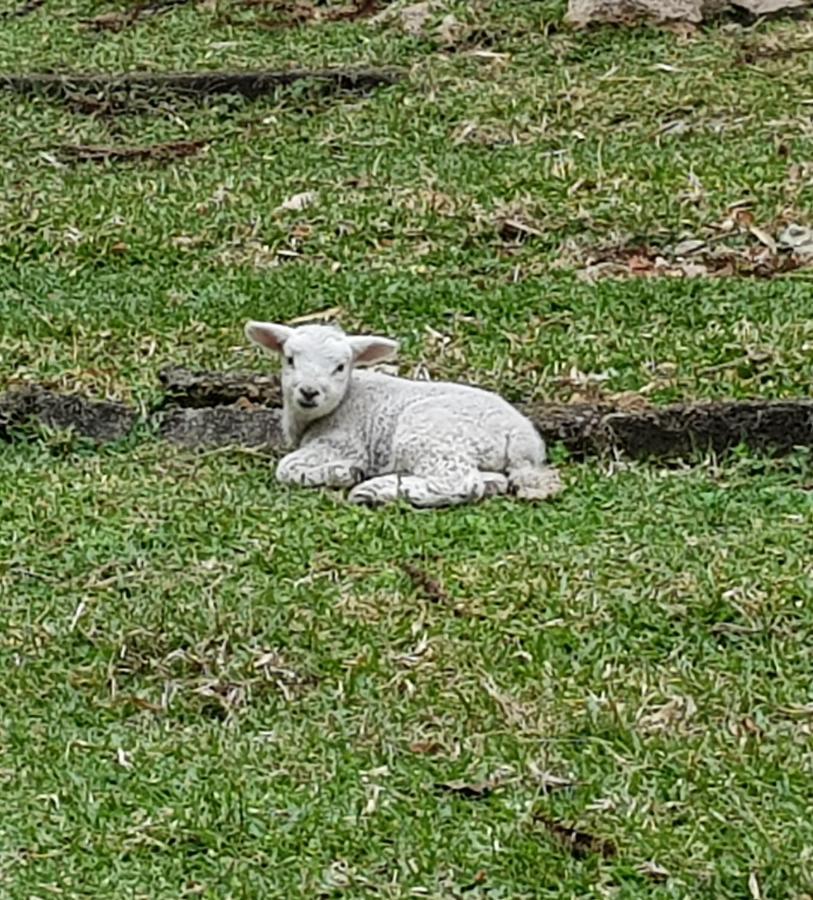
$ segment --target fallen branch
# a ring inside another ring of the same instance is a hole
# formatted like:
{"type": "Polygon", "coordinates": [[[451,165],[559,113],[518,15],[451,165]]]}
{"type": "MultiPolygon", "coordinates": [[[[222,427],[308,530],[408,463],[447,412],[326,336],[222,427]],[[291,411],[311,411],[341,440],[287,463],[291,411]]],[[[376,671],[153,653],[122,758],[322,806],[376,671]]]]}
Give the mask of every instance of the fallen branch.
{"type": "Polygon", "coordinates": [[[62,145],[57,149],[61,156],[80,162],[102,162],[108,160],[126,161],[131,160],[157,160],[164,161],[192,156],[208,145],[208,140],[187,140],[158,144],[139,146],[72,145],[62,145]]]}
{"type": "Polygon", "coordinates": [[[131,94],[146,93],[173,93],[192,98],[200,98],[221,94],[235,94],[251,100],[273,93],[279,88],[305,81],[310,81],[330,89],[365,94],[379,86],[396,84],[402,76],[398,71],[390,69],[327,68],[237,72],[212,71],[192,73],[137,72],[117,75],[95,74],[60,75],[47,73],[26,75],[0,75],[0,88],[25,95],[38,94],[65,101],[75,101],[81,95],[101,95],[119,92],[131,94]]]}

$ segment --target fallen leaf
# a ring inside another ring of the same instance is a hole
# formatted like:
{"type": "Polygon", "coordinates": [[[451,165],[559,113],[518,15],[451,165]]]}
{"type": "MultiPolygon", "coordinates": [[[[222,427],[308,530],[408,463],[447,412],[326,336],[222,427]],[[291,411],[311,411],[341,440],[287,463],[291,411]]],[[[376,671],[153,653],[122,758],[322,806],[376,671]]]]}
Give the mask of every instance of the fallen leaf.
{"type": "Polygon", "coordinates": [[[424,754],[429,755],[437,753],[443,749],[443,745],[436,741],[430,740],[424,740],[420,741],[415,741],[409,744],[410,751],[417,754],[424,754]]]}
{"type": "Polygon", "coordinates": [[[464,885],[461,889],[462,892],[468,892],[473,890],[487,881],[487,874],[485,870],[479,870],[475,875],[471,883],[464,885]]]}
{"type": "Polygon", "coordinates": [[[617,848],[613,842],[608,840],[560,823],[542,814],[537,813],[533,818],[539,822],[564,845],[574,858],[581,859],[591,855],[599,855],[606,859],[617,855],[617,848]]]}
{"type": "Polygon", "coordinates": [[[557,265],[563,267],[577,263],[577,277],[590,282],[609,277],[676,277],[680,278],[745,276],[771,278],[813,264],[813,233],[796,226],[792,232],[789,225],[776,241],[768,231],[753,224],[753,216],[748,209],[736,208],[729,219],[716,229],[732,236],[732,241],[737,240],[737,229],[756,239],[746,246],[722,244],[718,235],[714,240],[684,239],[677,244],[659,249],[639,245],[608,247],[588,253],[579,261],[579,253],[567,248],[557,265]],[[789,246],[796,240],[797,247],[789,246]]]}
{"type": "Polygon", "coordinates": [[[542,770],[534,763],[530,763],[528,767],[534,780],[545,793],[549,793],[574,787],[579,783],[570,778],[559,776],[546,770],[542,770]]]}
{"type": "Polygon", "coordinates": [[[747,208],[740,207],[732,210],[732,216],[736,224],[746,229],[749,229],[755,225],[755,217],[752,211],[747,208]]]}
{"type": "Polygon", "coordinates": [[[439,791],[458,794],[467,799],[483,799],[489,796],[493,792],[495,785],[489,780],[476,783],[472,783],[459,780],[448,782],[436,782],[434,785],[435,789],[439,791]]]}
{"type": "Polygon", "coordinates": [[[698,239],[686,239],[674,245],[671,252],[676,256],[687,256],[698,252],[704,249],[708,246],[706,241],[698,239]]]}
{"type": "Polygon", "coordinates": [[[526,238],[530,236],[537,237],[541,237],[545,234],[533,225],[522,219],[514,217],[515,218],[504,218],[498,219],[496,223],[499,236],[506,240],[514,240],[526,238]]]}
{"type": "Polygon", "coordinates": [[[409,562],[402,562],[401,567],[405,573],[409,576],[414,585],[422,591],[430,601],[447,605],[451,605],[451,599],[441,584],[417,566],[409,562]]]}
{"type": "Polygon", "coordinates": [[[445,46],[453,46],[458,42],[465,30],[465,26],[452,14],[448,14],[440,22],[436,30],[436,34],[441,44],[445,46]]]}
{"type": "Polygon", "coordinates": [[[424,656],[432,652],[428,635],[424,632],[415,647],[408,653],[397,655],[394,660],[402,666],[408,668],[413,668],[419,665],[423,660],[424,656]]]}
{"type": "Polygon", "coordinates": [[[317,198],[317,193],[313,191],[307,191],[295,194],[285,200],[280,206],[276,208],[275,212],[284,211],[301,211],[314,203],[317,198]]]}
{"type": "Polygon", "coordinates": [[[763,900],[763,896],[757,876],[755,872],[751,872],[749,876],[748,883],[749,892],[752,900],[763,900]]]}
{"type": "Polygon", "coordinates": [[[656,882],[664,882],[669,878],[670,874],[668,870],[661,866],[651,861],[647,861],[637,866],[636,870],[641,874],[646,876],[656,882]]]}
{"type": "Polygon", "coordinates": [[[667,702],[647,714],[639,715],[637,723],[638,729],[645,733],[652,733],[672,729],[692,718],[697,710],[696,704],[691,696],[685,697],[680,696],[672,698],[667,702]]]}
{"type": "Polygon", "coordinates": [[[750,233],[773,253],[776,253],[777,249],[777,245],[772,236],[762,229],[755,225],[752,225],[749,229],[750,233]]]}

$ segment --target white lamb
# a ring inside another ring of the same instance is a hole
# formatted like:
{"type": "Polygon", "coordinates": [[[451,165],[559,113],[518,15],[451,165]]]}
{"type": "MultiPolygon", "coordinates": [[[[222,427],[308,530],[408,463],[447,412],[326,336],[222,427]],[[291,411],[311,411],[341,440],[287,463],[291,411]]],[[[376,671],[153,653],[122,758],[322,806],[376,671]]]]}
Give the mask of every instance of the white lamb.
{"type": "Polygon", "coordinates": [[[417,507],[439,507],[476,501],[512,490],[522,499],[545,499],[562,488],[557,471],[545,464],[545,445],[531,422],[499,396],[474,387],[451,383],[412,381],[373,371],[356,371],[356,367],[383,361],[394,356],[399,344],[383,337],[347,335],[335,326],[307,325],[296,328],[253,321],[246,324],[246,336],[261,347],[282,354],[283,429],[287,440],[297,449],[280,459],[276,473],[279,482],[312,486],[351,487],[348,499],[356,504],[377,505],[404,498],[417,507]]]}

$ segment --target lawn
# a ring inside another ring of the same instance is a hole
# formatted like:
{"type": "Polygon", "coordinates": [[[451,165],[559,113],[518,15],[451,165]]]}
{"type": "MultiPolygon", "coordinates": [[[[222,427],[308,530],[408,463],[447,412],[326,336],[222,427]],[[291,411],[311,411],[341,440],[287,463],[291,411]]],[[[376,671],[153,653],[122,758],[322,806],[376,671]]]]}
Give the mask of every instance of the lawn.
{"type": "MultiPolygon", "coordinates": [[[[42,433],[0,448],[0,897],[14,898],[572,897],[793,898],[813,897],[812,735],[813,463],[807,451],[776,460],[741,452],[669,466],[608,460],[572,463],[554,446],[568,489],[551,504],[524,505],[505,499],[437,513],[349,508],[337,493],[279,488],[270,455],[236,449],[191,453],[167,448],[145,424],[128,440],[98,450],[66,434],[42,433]]],[[[30,381],[150,408],[161,398],[157,373],[166,362],[226,370],[268,368],[242,337],[245,318],[284,320],[336,307],[343,326],[401,338],[401,370],[477,382],[519,402],[642,393],[650,400],[808,396],[813,375],[813,274],[804,268],[779,277],[583,279],[578,273],[595,247],[660,248],[694,237],[714,239],[732,210],[748,208],[755,228],[774,234],[787,222],[813,226],[812,20],[713,25],[688,36],[650,28],[572,32],[562,27],[563,3],[526,0],[442,4],[420,37],[368,19],[268,28],[273,9],[227,0],[190,3],[111,32],[82,25],[113,6],[70,0],[1,22],[0,72],[166,70],[351,65],[400,67],[405,79],[363,97],[295,87],[253,102],[221,96],[200,103],[174,98],[113,113],[0,91],[0,386],[30,381]],[[167,161],[76,161],[66,146],[127,147],[204,140],[198,154],[167,161]],[[460,24],[453,53],[435,27],[452,11],[460,24]],[[297,210],[282,205],[306,191],[312,202],[297,210]]]]}

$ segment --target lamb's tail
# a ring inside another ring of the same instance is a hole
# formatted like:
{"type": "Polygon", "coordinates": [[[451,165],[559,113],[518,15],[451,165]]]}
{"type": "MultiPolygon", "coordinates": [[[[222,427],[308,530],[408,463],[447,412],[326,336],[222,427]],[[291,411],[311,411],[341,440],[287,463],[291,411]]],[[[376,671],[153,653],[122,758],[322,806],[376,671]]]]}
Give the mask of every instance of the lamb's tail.
{"type": "Polygon", "coordinates": [[[508,470],[509,484],[519,499],[534,501],[544,500],[554,496],[564,489],[558,470],[548,465],[536,465],[525,463],[512,468],[508,470]]]}

